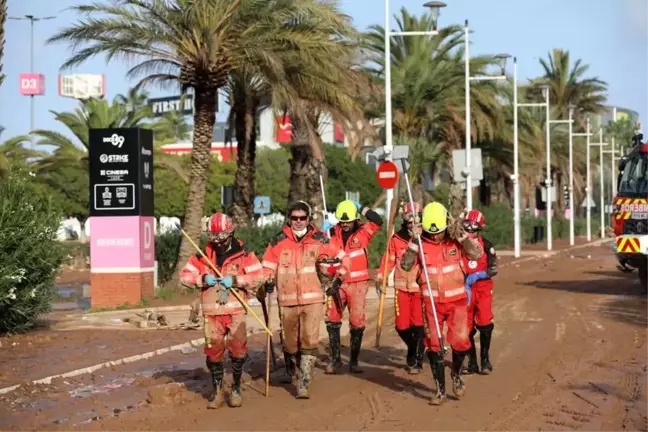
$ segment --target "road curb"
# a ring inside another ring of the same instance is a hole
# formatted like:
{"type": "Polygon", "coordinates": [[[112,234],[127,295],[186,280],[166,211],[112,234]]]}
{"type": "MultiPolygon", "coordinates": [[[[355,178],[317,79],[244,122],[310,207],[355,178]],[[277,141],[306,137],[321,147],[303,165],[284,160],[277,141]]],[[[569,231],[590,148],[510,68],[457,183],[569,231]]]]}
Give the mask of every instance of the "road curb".
{"type": "MultiPolygon", "coordinates": [[[[51,381],[56,378],[67,378],[87,374],[103,368],[116,366],[130,363],[175,351],[180,351],[184,348],[189,347],[196,347],[204,345],[204,338],[198,338],[182,344],[178,344],[141,354],[126,357],[111,361],[106,362],[60,374],[49,376],[41,379],[29,381],[28,383],[18,384],[0,389],[0,394],[6,394],[11,392],[26,384],[51,384],[51,381]]],[[[500,267],[504,267],[527,261],[539,259],[549,258],[558,254],[588,247],[597,246],[613,241],[614,237],[609,239],[601,239],[580,245],[575,245],[559,251],[548,252],[549,256],[530,257],[504,264],[500,267]]],[[[136,309],[125,310],[124,312],[133,313],[137,311],[175,311],[190,310],[189,305],[183,306],[171,306],[154,308],[136,309]]],[[[115,313],[116,311],[95,312],[91,315],[115,313]]],[[[326,338],[326,333],[319,339],[322,340],[326,338]]]]}

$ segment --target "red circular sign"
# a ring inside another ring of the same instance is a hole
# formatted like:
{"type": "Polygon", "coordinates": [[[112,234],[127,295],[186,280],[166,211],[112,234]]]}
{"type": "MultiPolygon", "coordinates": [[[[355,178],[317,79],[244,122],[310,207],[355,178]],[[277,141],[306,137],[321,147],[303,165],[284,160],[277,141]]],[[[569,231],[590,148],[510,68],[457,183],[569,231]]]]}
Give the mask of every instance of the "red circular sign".
{"type": "Polygon", "coordinates": [[[389,161],[384,161],[378,168],[376,176],[378,184],[384,189],[391,189],[397,184],[399,175],[397,167],[394,163],[389,161]]]}

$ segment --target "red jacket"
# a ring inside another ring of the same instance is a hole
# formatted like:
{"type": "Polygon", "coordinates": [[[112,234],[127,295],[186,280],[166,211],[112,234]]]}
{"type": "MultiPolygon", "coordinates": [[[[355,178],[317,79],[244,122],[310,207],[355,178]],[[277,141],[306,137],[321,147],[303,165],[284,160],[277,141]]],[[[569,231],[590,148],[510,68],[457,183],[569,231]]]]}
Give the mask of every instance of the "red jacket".
{"type": "Polygon", "coordinates": [[[464,263],[467,274],[476,273],[482,271],[487,272],[490,278],[496,275],[498,270],[497,265],[497,256],[493,244],[484,237],[480,235],[475,238],[480,244],[484,252],[480,259],[474,261],[465,257],[464,263]]]}
{"type": "Polygon", "coordinates": [[[360,227],[350,235],[345,245],[343,240],[341,227],[337,225],[330,230],[331,236],[331,243],[346,252],[351,261],[350,272],[345,282],[349,283],[369,280],[369,266],[368,253],[367,249],[373,237],[380,229],[379,225],[371,221],[364,223],[360,223],[360,227]]]}
{"type": "Polygon", "coordinates": [[[417,282],[418,266],[416,263],[411,270],[407,271],[403,270],[400,265],[401,260],[408,248],[408,244],[411,237],[406,227],[402,227],[398,232],[394,233],[388,244],[387,252],[382,258],[380,266],[377,273],[376,281],[381,282],[386,266],[386,273],[388,276],[395,267],[394,284],[396,289],[407,292],[419,292],[419,285],[417,282]]]}
{"type": "MultiPolygon", "coordinates": [[[[203,287],[203,277],[208,274],[218,277],[211,267],[201,255],[197,254],[190,257],[180,273],[181,282],[188,286],[194,286],[202,288],[201,299],[203,314],[208,315],[233,315],[245,313],[245,309],[230,291],[227,304],[223,305],[218,303],[220,287],[218,285],[213,287],[203,287]]],[[[248,291],[256,290],[263,282],[263,269],[261,263],[253,252],[249,252],[243,247],[243,243],[236,239],[232,239],[234,252],[225,258],[223,265],[219,268],[217,264],[216,255],[211,243],[206,244],[205,253],[223,276],[235,276],[236,284],[234,288],[244,288],[248,291]]],[[[236,291],[245,302],[251,296],[244,290],[236,291]]]]}
{"type": "Polygon", "coordinates": [[[291,306],[324,303],[326,297],[319,278],[316,266],[318,260],[326,258],[338,258],[342,260],[342,265],[337,273],[343,276],[348,273],[351,263],[346,253],[335,244],[329,241],[325,234],[313,226],[309,226],[307,233],[298,241],[290,227],[285,226],[268,247],[263,257],[262,264],[264,268],[265,279],[276,279],[278,301],[280,306],[291,306]]]}

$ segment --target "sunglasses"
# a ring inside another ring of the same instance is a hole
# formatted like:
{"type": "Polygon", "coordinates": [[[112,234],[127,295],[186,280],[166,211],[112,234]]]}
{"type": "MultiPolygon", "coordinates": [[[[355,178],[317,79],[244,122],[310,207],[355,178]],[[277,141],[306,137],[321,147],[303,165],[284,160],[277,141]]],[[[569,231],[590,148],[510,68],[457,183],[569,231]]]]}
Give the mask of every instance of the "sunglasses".
{"type": "Polygon", "coordinates": [[[308,216],[292,216],[290,217],[291,221],[304,221],[308,220],[308,216]]]}
{"type": "Polygon", "coordinates": [[[472,233],[479,231],[479,227],[477,224],[473,223],[468,223],[470,224],[464,224],[464,227],[465,231],[472,233]]]}
{"type": "Polygon", "coordinates": [[[209,234],[209,238],[213,241],[218,243],[223,242],[229,238],[230,234],[226,232],[221,232],[217,233],[211,233],[209,234]]]}

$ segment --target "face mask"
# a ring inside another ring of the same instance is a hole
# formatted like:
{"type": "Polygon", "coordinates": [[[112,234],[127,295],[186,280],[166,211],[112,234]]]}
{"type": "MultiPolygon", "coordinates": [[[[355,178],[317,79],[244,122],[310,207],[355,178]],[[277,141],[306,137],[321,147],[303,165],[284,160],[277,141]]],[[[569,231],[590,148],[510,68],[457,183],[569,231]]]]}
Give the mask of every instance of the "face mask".
{"type": "Polygon", "coordinates": [[[297,231],[293,229],[293,233],[294,232],[296,236],[301,237],[306,234],[307,230],[307,228],[302,229],[304,230],[297,231]]]}

